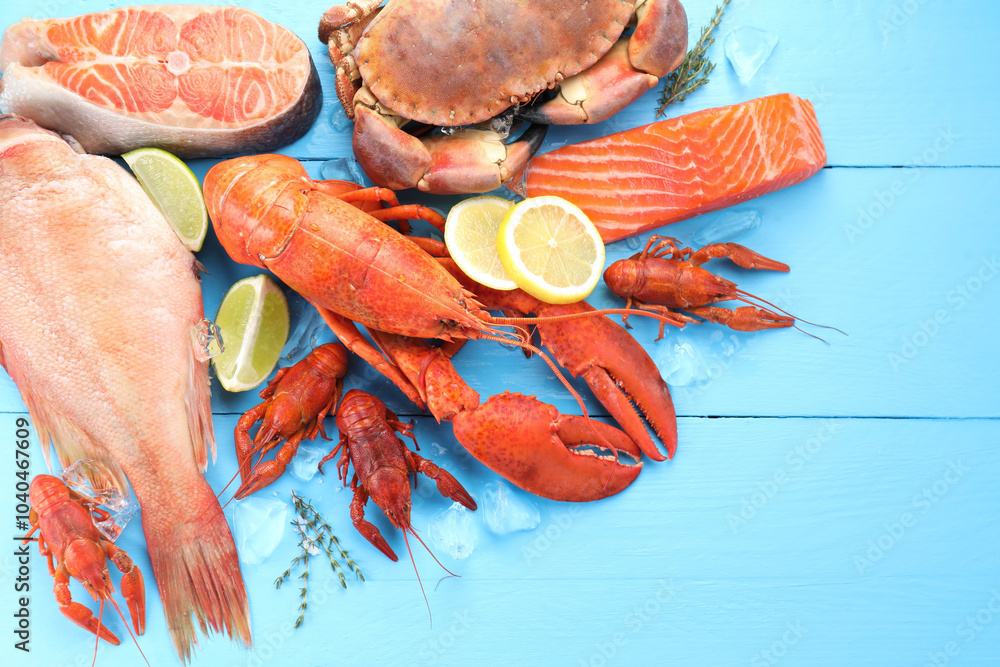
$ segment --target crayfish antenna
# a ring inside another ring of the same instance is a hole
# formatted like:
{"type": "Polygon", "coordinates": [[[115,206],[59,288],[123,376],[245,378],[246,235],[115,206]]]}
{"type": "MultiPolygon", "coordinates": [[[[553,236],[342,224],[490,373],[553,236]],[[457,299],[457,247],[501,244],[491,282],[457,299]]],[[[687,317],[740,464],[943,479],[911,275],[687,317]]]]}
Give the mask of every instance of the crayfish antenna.
{"type": "Polygon", "coordinates": [[[414,568],[427,608],[431,627],[433,627],[432,617],[429,602],[416,567],[415,562],[406,534],[408,532],[412,533],[433,559],[450,577],[460,577],[445,567],[411,526],[408,529],[403,531],[404,540],[414,568]]]}
{"type": "MultiPolygon", "coordinates": [[[[411,549],[406,535],[408,531],[404,529],[403,534],[405,544],[418,581],[419,586],[427,608],[429,619],[431,629],[433,624],[431,609],[429,605],[429,601],[426,595],[411,549]]],[[[420,539],[414,531],[414,535],[419,541],[420,539]]],[[[423,544],[422,539],[421,542],[423,544]]]]}
{"type": "MultiPolygon", "coordinates": [[[[216,496],[217,499],[220,499],[223,494],[235,480],[240,473],[238,468],[237,471],[225,486],[216,496]]],[[[226,503],[221,505],[221,508],[224,510],[229,503],[235,499],[235,493],[226,503]]]]}
{"type": "Polygon", "coordinates": [[[100,640],[100,631],[102,627],[102,621],[105,601],[102,597],[100,601],[99,606],[98,623],[96,635],[94,655],[92,663],[92,667],[95,667],[100,640]]]}
{"type": "MultiPolygon", "coordinates": [[[[747,299],[753,299],[762,303],[777,312],[785,315],[803,323],[820,328],[830,329],[847,336],[848,334],[836,327],[828,325],[824,325],[808,321],[798,317],[757,296],[737,288],[736,292],[746,298],[738,298],[738,300],[751,305],[757,305],[747,299]]],[[[800,327],[794,326],[798,330],[822,341],[827,342],[823,339],[803,331],[800,327]]]]}
{"type": "MultiPolygon", "coordinates": [[[[125,618],[118,604],[114,600],[113,598],[109,598],[109,600],[116,610],[122,619],[123,623],[133,640],[143,659],[148,667],[151,667],[149,662],[138,643],[138,642],[131,628],[130,624],[125,618]]],[[[102,599],[101,608],[101,613],[103,613],[103,601],[102,599]]],[[[96,661],[96,647],[95,649],[95,663],[96,661]]]]}

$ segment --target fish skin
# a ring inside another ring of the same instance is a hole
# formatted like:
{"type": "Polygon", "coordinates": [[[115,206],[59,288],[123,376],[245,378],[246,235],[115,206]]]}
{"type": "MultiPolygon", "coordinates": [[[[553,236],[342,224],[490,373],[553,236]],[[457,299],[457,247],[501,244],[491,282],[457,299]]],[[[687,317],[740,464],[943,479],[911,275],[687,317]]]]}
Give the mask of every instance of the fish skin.
{"type": "Polygon", "coordinates": [[[193,5],[156,5],[141,7],[128,7],[63,19],[23,20],[7,28],[0,43],[0,110],[18,114],[59,133],[86,152],[115,156],[147,145],[162,148],[184,158],[228,156],[248,152],[268,152],[301,138],[317,118],[323,101],[319,77],[306,45],[290,31],[242,8],[193,5]],[[237,60],[237,56],[197,50],[193,40],[183,41],[184,29],[207,25],[209,45],[241,52],[243,57],[223,68],[219,60],[237,60]],[[124,89],[106,86],[108,79],[130,80],[124,89]],[[255,86],[253,73],[269,79],[271,86],[255,86]],[[253,31],[255,42],[240,41],[241,31],[253,31]],[[65,85],[69,82],[87,90],[87,97],[65,85]],[[183,90],[192,91],[195,108],[184,99],[183,90]],[[238,24],[238,31],[226,32],[219,24],[238,24]],[[215,98],[203,98],[205,91],[217,91],[215,98]],[[250,99],[265,100],[254,108],[250,99]],[[173,56],[180,58],[177,65],[170,64],[173,56]],[[94,36],[89,42],[80,33],[94,36]]]}
{"type": "Polygon", "coordinates": [[[179,655],[188,659],[194,639],[193,623],[225,632],[250,645],[247,600],[233,539],[216,497],[201,473],[207,465],[207,449],[215,450],[209,394],[208,361],[197,357],[192,330],[204,316],[195,259],[133,177],[109,158],[75,153],[60,137],[14,115],[0,116],[0,310],[0,359],[21,393],[47,457],[50,440],[63,467],[84,456],[104,463],[119,479],[126,474],[141,506],[144,532],[172,638],[179,655]]]}
{"type": "Polygon", "coordinates": [[[817,173],[826,163],[826,152],[812,103],[790,94],[781,94],[751,100],[740,104],[701,111],[573,145],[566,146],[533,158],[525,171],[511,180],[509,187],[523,196],[557,195],[575,203],[590,217],[607,243],[739,203],[800,182],[817,173]]]}

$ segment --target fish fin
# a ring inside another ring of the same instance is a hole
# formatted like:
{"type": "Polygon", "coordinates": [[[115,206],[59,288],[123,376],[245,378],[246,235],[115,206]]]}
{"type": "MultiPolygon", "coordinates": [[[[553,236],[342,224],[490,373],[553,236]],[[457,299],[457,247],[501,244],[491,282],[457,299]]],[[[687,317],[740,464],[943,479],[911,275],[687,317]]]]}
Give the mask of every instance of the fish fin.
{"type": "Polygon", "coordinates": [[[188,375],[188,385],[185,392],[185,405],[194,456],[202,473],[207,469],[208,452],[210,451],[213,464],[217,453],[214,435],[210,397],[210,385],[209,374],[206,369],[199,368],[199,364],[207,366],[208,360],[201,361],[194,353],[194,343],[192,347],[191,366],[188,375]]]}
{"type": "Polygon", "coordinates": [[[37,434],[47,468],[53,470],[50,449],[54,448],[61,468],[69,467],[81,459],[89,459],[97,464],[96,468],[86,468],[84,472],[92,488],[99,492],[113,486],[122,496],[129,496],[129,486],[127,478],[117,462],[83,430],[65,418],[57,411],[51,408],[48,402],[32,390],[30,382],[20,374],[16,366],[3,364],[19,390],[37,434]],[[107,474],[99,476],[99,471],[107,474]]]}
{"type": "Polygon", "coordinates": [[[142,522],[153,572],[162,601],[168,628],[176,652],[185,663],[190,660],[193,648],[198,645],[195,623],[206,636],[210,630],[224,633],[248,647],[252,646],[248,601],[241,573],[235,544],[224,514],[210,486],[199,476],[199,483],[179,501],[147,502],[142,505],[142,522]]]}

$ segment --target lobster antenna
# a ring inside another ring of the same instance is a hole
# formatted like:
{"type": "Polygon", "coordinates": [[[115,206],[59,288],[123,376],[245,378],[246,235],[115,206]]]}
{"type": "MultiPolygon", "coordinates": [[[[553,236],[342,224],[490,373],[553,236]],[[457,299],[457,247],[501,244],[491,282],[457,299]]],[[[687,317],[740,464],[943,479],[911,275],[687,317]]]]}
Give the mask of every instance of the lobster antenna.
{"type": "Polygon", "coordinates": [[[678,326],[682,326],[673,319],[663,314],[632,308],[606,308],[567,314],[538,317],[494,317],[492,321],[505,325],[513,326],[522,324],[549,323],[576,320],[601,315],[638,315],[678,326]]]}
{"type": "MultiPolygon", "coordinates": [[[[823,325],[808,321],[796,316],[757,296],[749,293],[737,288],[737,293],[761,302],[778,312],[793,318],[806,324],[820,328],[831,329],[847,336],[848,334],[836,327],[828,325],[823,325]]],[[[742,298],[740,300],[746,303],[752,303],[742,298]]]]}

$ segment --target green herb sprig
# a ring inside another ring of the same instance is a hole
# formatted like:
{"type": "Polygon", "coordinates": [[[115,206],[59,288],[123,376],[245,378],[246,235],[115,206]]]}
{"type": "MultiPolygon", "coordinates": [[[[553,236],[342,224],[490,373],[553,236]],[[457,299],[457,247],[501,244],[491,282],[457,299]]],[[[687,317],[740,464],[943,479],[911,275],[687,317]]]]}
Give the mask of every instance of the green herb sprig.
{"type": "Polygon", "coordinates": [[[723,0],[722,4],[716,8],[715,14],[709,24],[703,28],[700,40],[686,55],[684,60],[672,73],[668,75],[659,101],[660,105],[657,111],[657,117],[663,115],[667,106],[673,103],[683,101],[690,94],[708,82],[710,73],[714,70],[715,66],[706,56],[706,51],[715,41],[713,34],[715,30],[721,22],[724,12],[732,0],[723,0]]]}
{"type": "Polygon", "coordinates": [[[356,562],[350,558],[347,550],[343,549],[332,529],[309,502],[296,495],[293,490],[292,496],[297,518],[290,523],[296,530],[300,539],[301,553],[292,560],[290,566],[274,581],[277,589],[291,577],[292,571],[300,563],[304,570],[297,576],[301,580],[299,614],[294,624],[294,628],[298,628],[303,623],[308,604],[307,590],[309,578],[309,569],[310,551],[315,547],[324,551],[343,588],[347,589],[347,580],[340,559],[344,561],[349,572],[353,572],[360,581],[366,581],[356,562]]]}

